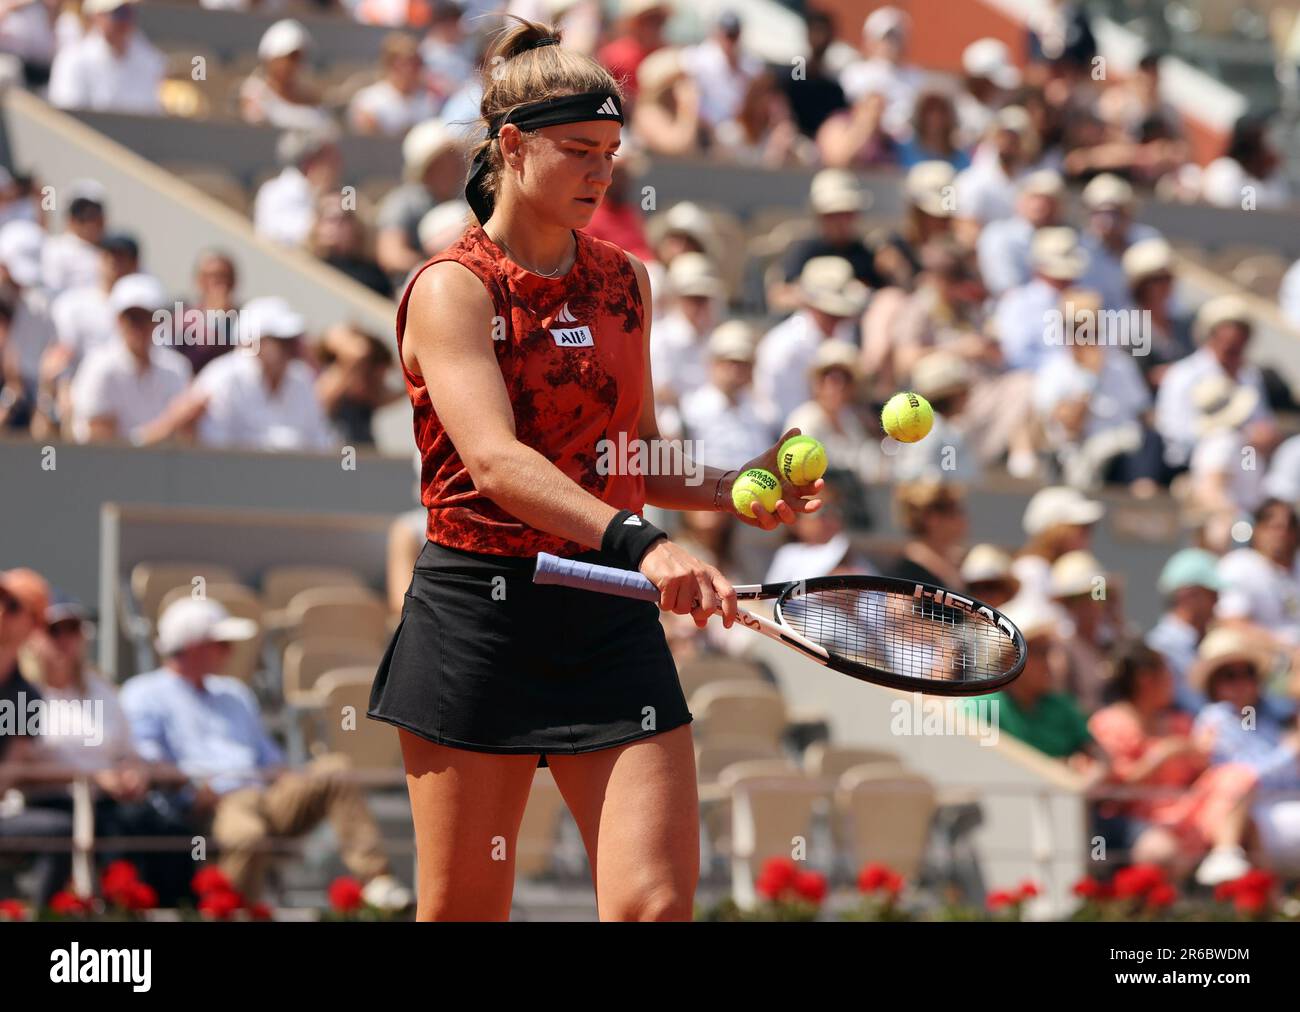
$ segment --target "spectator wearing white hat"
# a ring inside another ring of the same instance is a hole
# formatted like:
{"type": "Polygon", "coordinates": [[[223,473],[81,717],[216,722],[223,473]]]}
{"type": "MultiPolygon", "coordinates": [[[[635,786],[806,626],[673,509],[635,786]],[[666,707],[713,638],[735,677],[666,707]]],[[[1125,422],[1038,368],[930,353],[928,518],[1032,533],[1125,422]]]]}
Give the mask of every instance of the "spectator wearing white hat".
{"type": "Polygon", "coordinates": [[[185,598],[170,605],[158,619],[157,644],[163,666],[127,680],[119,696],[139,752],[148,762],[171,764],[192,780],[190,816],[221,852],[220,866],[237,890],[251,900],[258,899],[269,860],[268,839],[300,837],[328,818],[338,839],[342,859],[351,872],[367,882],[363,896],[375,905],[398,910],[410,904],[411,895],[392,878],[377,829],[357,786],[345,779],[350,763],[340,755],[322,756],[301,769],[287,769],[281,750],[266,732],[253,694],[239,679],[219,674],[230,657],[231,643],[253,638],[258,628],[252,620],[233,617],[216,601],[185,598]]]}
{"type": "Polygon", "coordinates": [[[419,244],[419,224],[424,215],[444,201],[461,199],[466,167],[466,151],[462,139],[438,120],[429,120],[414,127],[405,135],[402,146],[404,182],[386,195],[380,205],[376,217],[376,258],[382,268],[397,280],[424,261],[419,244]]]}
{"type": "Polygon", "coordinates": [[[1003,41],[986,36],[971,43],[962,52],[962,88],[956,97],[956,107],[963,146],[969,148],[977,144],[987,133],[994,121],[997,110],[1004,105],[1008,96],[1020,85],[1021,76],[1009,49],[1003,41]]]}
{"type": "Polygon", "coordinates": [[[916,480],[899,482],[895,485],[894,506],[899,528],[907,535],[901,553],[882,566],[881,574],[892,578],[941,586],[963,594],[966,589],[960,574],[960,561],[966,553],[964,543],[969,531],[969,518],[964,487],[945,480],[943,476],[928,476],[916,480]]]}
{"type": "Polygon", "coordinates": [[[1145,643],[1163,656],[1175,678],[1174,704],[1194,717],[1206,702],[1203,693],[1190,684],[1189,675],[1197,659],[1197,649],[1212,623],[1222,581],[1217,572],[1218,557],[1203,548],[1186,548],[1174,553],[1163,566],[1156,587],[1165,599],[1166,608],[1161,617],[1146,635],[1145,643]]]}
{"type": "Polygon", "coordinates": [[[109,307],[118,322],[118,338],[86,356],[75,375],[70,388],[71,436],[80,443],[125,439],[137,444],[153,442],[166,437],[154,423],[164,416],[170,404],[186,387],[191,377],[191,368],[185,357],[155,341],[155,313],[169,305],[165,290],[155,277],[134,273],[117,280],[109,296],[109,307]]]}
{"type": "Polygon", "coordinates": [[[652,317],[656,325],[668,305],[668,299],[656,297],[654,293],[668,293],[667,270],[676,257],[685,252],[703,253],[716,265],[725,251],[718,229],[709,214],[695,202],[683,201],[675,204],[666,211],[652,215],[647,224],[647,238],[652,249],[652,258],[646,264],[652,283],[652,317]]]}
{"type": "Polygon", "coordinates": [[[878,477],[880,456],[874,439],[870,439],[857,410],[857,387],[861,378],[859,350],[851,344],[833,339],[821,343],[817,348],[809,368],[811,398],[792,412],[782,426],[782,431],[797,427],[802,434],[815,438],[825,446],[830,468],[847,472],[863,483],[878,477]]]}
{"type": "Polygon", "coordinates": [[[270,125],[281,129],[315,131],[329,128],[333,123],[327,112],[321,107],[320,97],[306,85],[303,79],[303,63],[312,45],[311,36],[300,22],[293,19],[282,19],[272,24],[262,36],[256,51],[261,65],[241,83],[239,90],[240,116],[248,123],[270,125]]]}
{"type": "Polygon", "coordinates": [[[384,40],[380,56],[382,75],[380,80],[357,91],[348,105],[348,120],[353,132],[370,135],[400,136],[417,124],[434,116],[439,104],[425,82],[423,65],[417,43],[409,36],[395,32],[384,40]]]}
{"type": "Polygon", "coordinates": [[[1265,492],[1269,496],[1300,506],[1300,434],[1286,439],[1278,448],[1272,456],[1264,483],[1265,492]]]}
{"type": "Polygon", "coordinates": [[[338,195],[337,187],[342,167],[335,130],[331,128],[311,131],[288,131],[278,139],[276,151],[282,169],[279,174],[263,183],[256,195],[253,208],[253,223],[255,231],[272,241],[293,246],[301,246],[306,242],[316,218],[318,200],[330,194],[338,195]]]}
{"type": "Polygon", "coordinates": [[[431,257],[456,241],[466,229],[471,211],[469,204],[464,201],[451,200],[443,202],[427,212],[421,220],[417,230],[421,252],[427,257],[431,257]]]}
{"type": "Polygon", "coordinates": [[[719,15],[709,36],[699,44],[686,47],[681,52],[682,67],[694,81],[699,91],[701,119],[710,128],[715,128],[737,116],[751,82],[763,72],[763,62],[746,51],[741,41],[743,26],[740,16],[733,10],[727,9],[719,15]]]}
{"type": "Polygon", "coordinates": [[[799,302],[798,277],[807,261],[820,256],[837,256],[849,261],[858,280],[871,289],[882,287],[884,280],[876,270],[874,262],[875,255],[865,242],[862,212],[870,203],[871,195],[864,190],[854,174],[841,169],[823,169],[813,177],[810,189],[810,205],[816,226],[816,234],[790,243],[782,257],[779,278],[774,278],[766,285],[768,311],[779,312],[795,309],[799,302]]]}
{"type": "Polygon", "coordinates": [[[1053,563],[1049,573],[1049,592],[1053,605],[1063,613],[1062,642],[1064,661],[1061,688],[1069,693],[1086,715],[1100,708],[1107,670],[1107,653],[1126,631],[1115,626],[1123,621],[1118,574],[1108,573],[1098,559],[1088,550],[1075,550],[1064,554],[1053,563]]]}
{"type": "Polygon", "coordinates": [[[825,503],[822,509],[806,517],[791,529],[791,539],[777,549],[762,580],[770,584],[842,574],[875,575],[877,571],[862,552],[855,548],[849,535],[844,531],[842,511],[833,485],[826,485],[821,493],[825,503]]]}
{"type": "Polygon", "coordinates": [[[869,292],[853,275],[852,264],[840,257],[818,257],[807,261],[800,275],[801,308],[766,334],[760,343],[755,366],[755,387],[757,395],[774,418],[785,419],[811,395],[807,373],[819,346],[826,340],[835,339],[857,346],[857,323],[867,303],[869,292]]]}
{"type": "Polygon", "coordinates": [[[917,360],[911,369],[908,387],[927,399],[934,411],[934,421],[930,432],[924,440],[910,444],[900,443],[891,448],[887,461],[894,480],[907,481],[937,477],[948,481],[975,483],[982,476],[982,465],[978,450],[978,415],[971,407],[974,372],[966,359],[953,351],[936,348],[917,360]]]}
{"type": "Polygon", "coordinates": [[[1120,261],[1128,288],[1130,302],[1150,325],[1150,352],[1138,358],[1138,364],[1151,388],[1157,390],[1171,365],[1191,354],[1195,349],[1192,337],[1191,318],[1180,310],[1175,292],[1175,269],[1173,248],[1163,238],[1149,238],[1135,243],[1126,250],[1120,261]]]}
{"type": "Polygon", "coordinates": [[[1077,283],[1087,270],[1089,258],[1074,230],[1067,227],[1049,227],[1036,231],[1031,245],[1030,261],[1035,276],[1025,284],[1006,291],[997,302],[993,324],[1006,363],[1011,369],[1037,370],[1052,350],[1052,320],[1060,311],[1063,293],[1077,283]]]}
{"type": "Polygon", "coordinates": [[[699,153],[709,143],[710,132],[701,115],[699,87],[682,63],[682,49],[664,46],[642,60],[637,71],[638,97],[631,116],[631,134],[648,153],[672,156],[686,156],[699,153]]]}
{"type": "Polygon", "coordinates": [[[900,227],[876,243],[875,268],[886,283],[906,291],[914,290],[917,275],[922,271],[921,249],[928,243],[953,236],[955,219],[959,205],[955,171],[947,162],[937,161],[920,162],[909,170],[904,181],[903,192],[905,204],[904,217],[900,227]]]}
{"type": "Polygon", "coordinates": [[[1239,386],[1251,387],[1258,392],[1259,400],[1247,421],[1248,441],[1266,456],[1280,442],[1280,432],[1268,403],[1262,374],[1258,368],[1246,360],[1246,352],[1253,332],[1254,315],[1247,303],[1239,297],[1227,295],[1208,300],[1197,312],[1192,334],[1199,347],[1190,355],[1169,366],[1158,389],[1156,400],[1155,426],[1165,442],[1167,463],[1176,469],[1187,464],[1198,437],[1196,426],[1198,413],[1192,392],[1204,378],[1223,375],[1239,386]]]}
{"type": "Polygon", "coordinates": [[[82,15],[88,19],[91,28],[80,40],[59,49],[52,64],[48,97],[52,105],[67,109],[83,109],[140,114],[160,114],[162,109],[158,93],[165,69],[164,57],[136,27],[135,0],[85,0],[81,7],[82,15]]]}
{"type": "Polygon", "coordinates": [[[37,223],[24,220],[14,220],[0,227],[0,292],[12,307],[6,335],[4,361],[0,363],[6,376],[6,383],[22,384],[29,394],[35,390],[41,356],[54,337],[49,297],[42,285],[42,251],[47,235],[37,223]]]}
{"type": "Polygon", "coordinates": [[[1020,585],[1013,573],[1011,556],[993,544],[981,543],[972,546],[961,563],[960,576],[970,595],[980,602],[1000,610],[1018,594],[1020,585]]]}
{"type": "Polygon", "coordinates": [[[84,179],[73,182],[64,195],[67,205],[64,231],[48,237],[42,249],[42,275],[43,283],[52,298],[74,287],[96,284],[100,277],[100,243],[105,231],[105,214],[106,192],[103,186],[94,180],[84,179]]]}
{"type": "Polygon", "coordinates": [[[661,431],[669,435],[681,428],[676,420],[676,409],[683,399],[706,382],[708,374],[707,344],[710,336],[720,321],[726,304],[726,288],[713,262],[702,253],[688,252],[675,257],[667,270],[670,307],[654,325],[651,347],[651,366],[656,392],[656,405],[665,417],[661,418],[661,431]]]}
{"type": "Polygon", "coordinates": [[[1197,441],[1190,460],[1187,504],[1213,528],[1226,532],[1234,522],[1250,515],[1264,498],[1262,462],[1257,460],[1257,451],[1249,443],[1243,430],[1258,404],[1258,391],[1251,387],[1236,384],[1225,376],[1210,375],[1201,380],[1192,391],[1193,402],[1198,412],[1196,427],[1197,441]]]}
{"type": "Polygon", "coordinates": [[[1230,551],[1220,559],[1218,573],[1223,583],[1215,615],[1222,621],[1245,628],[1263,644],[1272,643],[1300,658],[1300,586],[1300,525],[1295,508],[1290,503],[1266,498],[1254,512],[1250,546],[1230,551]]]}
{"type": "Polygon", "coordinates": [[[990,294],[996,297],[1011,289],[1025,284],[1032,278],[1031,249],[1034,236],[1039,229],[1065,225],[1064,206],[1066,191],[1063,177],[1055,170],[1043,169],[1025,175],[1019,180],[1015,215],[989,222],[981,229],[976,246],[981,277],[990,294]]]}
{"type": "Polygon", "coordinates": [[[1014,214],[1020,177],[1034,168],[1031,162],[1038,140],[1029,113],[1022,106],[1007,106],[998,111],[985,141],[975,150],[970,167],[958,175],[956,182],[957,204],[955,213],[973,229],[1014,214]]]}
{"type": "Polygon", "coordinates": [[[885,131],[899,141],[909,136],[911,116],[915,100],[926,80],[925,71],[905,61],[911,22],[905,12],[894,6],[884,6],[872,11],[864,21],[862,32],[863,59],[851,64],[841,72],[840,83],[848,100],[855,103],[868,94],[878,94],[885,98],[883,121],[885,131]]]}
{"type": "Polygon", "coordinates": [[[692,456],[694,460],[707,466],[720,466],[725,460],[750,460],[772,445],[779,432],[776,419],[753,396],[754,333],[750,326],[740,321],[728,321],[715,329],[708,343],[709,362],[708,381],[683,399],[680,409],[686,437],[699,442],[699,452],[692,456]]]}
{"type": "Polygon", "coordinates": [[[1107,309],[1124,309],[1130,307],[1129,288],[1122,264],[1123,255],[1135,243],[1160,237],[1160,233],[1152,227],[1133,220],[1135,197],[1131,184],[1116,175],[1104,173],[1094,177],[1084,188],[1081,198],[1087,213],[1087,222],[1080,241],[1089,254],[1089,267],[1084,279],[1086,286],[1100,292],[1107,309]]]}
{"type": "Polygon", "coordinates": [[[185,425],[197,418],[198,441],[207,446],[271,450],[324,451],[339,443],[317,396],[313,371],[301,357],[301,342],[307,328],[305,319],[280,296],[268,296],[250,300],[240,312],[244,342],[256,349],[253,355],[244,350],[218,358],[203,370],[186,401],[185,425]]]}
{"type": "Polygon", "coordinates": [[[1088,549],[1091,543],[1092,527],[1104,516],[1105,508],[1101,502],[1089,499],[1076,489],[1064,486],[1051,486],[1039,490],[1028,502],[1022,520],[1022,526],[1028,539],[1015,558],[1011,570],[1022,585],[1016,601],[1045,600],[1050,596],[1050,574],[1052,564],[1069,551],[1088,549]]]}
{"type": "Polygon", "coordinates": [[[1065,347],[1055,348],[1042,358],[1035,374],[1034,408],[1066,484],[1088,489],[1104,482],[1127,485],[1135,495],[1150,497],[1165,477],[1160,440],[1146,421],[1154,401],[1135,361],[1124,349],[1106,344],[1106,335],[1097,331],[1104,325],[1099,294],[1086,289],[1070,289],[1063,293],[1062,316],[1073,313],[1073,319],[1065,318],[1065,347]],[[1077,332],[1079,326],[1089,326],[1091,334],[1077,332]]]}

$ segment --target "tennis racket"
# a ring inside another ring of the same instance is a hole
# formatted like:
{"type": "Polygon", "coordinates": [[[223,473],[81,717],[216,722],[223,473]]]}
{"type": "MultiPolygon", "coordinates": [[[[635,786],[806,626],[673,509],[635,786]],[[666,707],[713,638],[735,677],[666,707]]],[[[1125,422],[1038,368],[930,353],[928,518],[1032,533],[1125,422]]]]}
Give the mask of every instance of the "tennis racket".
{"type": "MultiPolygon", "coordinates": [[[[739,620],[747,627],[793,649],[821,665],[854,678],[902,690],[949,696],[989,694],[1019,676],[1026,662],[1026,647],[1022,634],[1009,619],[991,607],[933,585],[884,577],[834,576],[782,583],[735,586],[740,600],[775,600],[774,621],[739,608],[739,620]]],[[[533,581],[656,602],[661,592],[642,573],[579,562],[539,553],[533,581]]]]}

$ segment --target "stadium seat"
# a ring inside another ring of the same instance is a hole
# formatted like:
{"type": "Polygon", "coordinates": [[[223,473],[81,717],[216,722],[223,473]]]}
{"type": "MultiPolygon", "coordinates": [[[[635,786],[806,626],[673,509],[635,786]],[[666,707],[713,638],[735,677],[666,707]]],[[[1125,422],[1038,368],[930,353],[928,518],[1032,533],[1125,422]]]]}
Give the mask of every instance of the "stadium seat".
{"type": "Polygon", "coordinates": [[[377,665],[383,652],[367,641],[335,636],[313,636],[292,641],[284,650],[282,681],[282,691],[285,702],[295,706],[312,705],[318,702],[317,685],[321,676],[331,670],[343,667],[359,667],[367,665],[377,665]]]}
{"type": "Polygon", "coordinates": [[[862,764],[848,769],[840,778],[834,794],[834,818],[841,822],[840,830],[849,850],[850,865],[856,868],[867,862],[881,862],[906,878],[914,877],[921,867],[938,796],[933,785],[924,775],[902,769],[896,762],[862,764]]]}
{"type": "Polygon", "coordinates": [[[401,770],[402,760],[399,739],[394,728],[381,722],[368,719],[366,715],[374,670],[368,667],[337,668],[322,675],[316,684],[320,704],[316,714],[313,751],[337,752],[348,755],[357,771],[401,770]]]}
{"type": "Polygon", "coordinates": [[[785,772],[763,761],[737,764],[726,771],[723,781],[730,789],[732,814],[729,846],[733,895],[738,905],[744,908],[752,907],[757,899],[753,881],[763,863],[770,858],[790,858],[792,839],[812,840],[815,810],[819,801],[825,797],[825,785],[806,777],[800,772],[785,772]]]}
{"type": "Polygon", "coordinates": [[[818,742],[809,746],[803,753],[803,769],[811,776],[837,781],[849,768],[862,764],[871,763],[875,764],[894,763],[901,768],[902,763],[896,754],[885,750],[834,745],[826,742],[818,742]]]}
{"type": "Polygon", "coordinates": [[[364,587],[365,583],[354,571],[345,567],[329,566],[280,565],[270,567],[264,571],[261,577],[262,600],[266,608],[278,610],[288,607],[292,599],[301,591],[323,587],[364,587]]]}
{"type": "Polygon", "coordinates": [[[695,717],[698,738],[706,742],[715,739],[741,740],[778,747],[787,724],[786,706],[778,689],[766,683],[751,681],[723,681],[706,684],[690,697],[689,706],[695,717]]]}
{"type": "Polygon", "coordinates": [[[140,562],[131,570],[130,587],[138,613],[152,625],[158,617],[160,603],[171,590],[182,586],[189,590],[193,588],[195,579],[201,578],[207,583],[233,584],[239,582],[237,575],[229,566],[211,562],[140,562]]]}
{"type": "Polygon", "coordinates": [[[766,681],[762,668],[750,660],[725,654],[707,654],[694,657],[682,663],[678,670],[679,680],[684,694],[689,701],[698,689],[708,683],[720,681],[766,681]]]}

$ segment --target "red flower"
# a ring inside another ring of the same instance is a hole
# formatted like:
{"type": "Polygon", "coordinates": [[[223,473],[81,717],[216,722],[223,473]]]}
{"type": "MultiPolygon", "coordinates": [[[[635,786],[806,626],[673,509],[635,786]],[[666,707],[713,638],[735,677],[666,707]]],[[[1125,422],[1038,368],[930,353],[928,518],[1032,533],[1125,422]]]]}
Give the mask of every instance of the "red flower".
{"type": "Polygon", "coordinates": [[[996,910],[1002,907],[1012,905],[1018,902],[1018,897],[1013,893],[1003,890],[997,890],[988,894],[986,900],[988,907],[992,910],[996,910]]]}
{"type": "Polygon", "coordinates": [[[1097,899],[1102,898],[1104,886],[1097,880],[1086,876],[1074,884],[1072,891],[1074,895],[1086,899],[1097,899]]]}
{"type": "Polygon", "coordinates": [[[1164,873],[1158,866],[1147,864],[1140,864],[1121,869],[1115,874],[1113,882],[1115,896],[1122,898],[1143,896],[1153,888],[1165,883],[1164,873]]]}
{"type": "Polygon", "coordinates": [[[361,883],[355,878],[344,876],[340,876],[331,883],[328,892],[330,903],[334,910],[344,913],[359,909],[363,904],[361,883]]]}
{"type": "Polygon", "coordinates": [[[1250,914],[1258,914],[1268,906],[1269,898],[1267,892],[1251,889],[1239,889],[1235,896],[1235,907],[1240,912],[1250,914]]]}
{"type": "Polygon", "coordinates": [[[250,916],[253,920],[268,921],[272,919],[272,914],[271,909],[266,903],[260,902],[252,905],[249,909],[250,916]]]}
{"type": "Polygon", "coordinates": [[[1020,884],[1018,900],[1022,901],[1040,895],[1040,890],[1036,883],[1031,880],[1025,880],[1020,884]]]}
{"type": "Polygon", "coordinates": [[[883,889],[889,891],[897,892],[901,886],[901,878],[886,865],[878,862],[871,862],[864,865],[860,870],[857,881],[859,890],[863,892],[874,892],[883,889]],[[898,882],[897,886],[891,888],[891,883],[898,882]]]}
{"type": "Polygon", "coordinates": [[[818,872],[812,871],[799,871],[796,875],[793,885],[794,890],[801,897],[813,903],[820,904],[827,892],[827,882],[825,876],[818,872]]]}
{"type": "Polygon", "coordinates": [[[0,899],[0,920],[13,920],[15,921],[24,919],[26,915],[26,907],[22,902],[16,899],[0,899]]]}
{"type": "Polygon", "coordinates": [[[131,862],[124,860],[118,860],[111,863],[106,867],[101,876],[101,887],[106,895],[121,891],[139,880],[136,868],[131,862]]]}
{"type": "Polygon", "coordinates": [[[217,866],[207,865],[198,871],[194,876],[191,883],[191,887],[194,893],[201,897],[215,891],[232,891],[232,885],[227,877],[217,866]]]}
{"type": "Polygon", "coordinates": [[[212,889],[205,893],[200,900],[198,907],[199,911],[218,919],[225,919],[243,906],[243,898],[239,893],[229,889],[212,889]]]}
{"type": "Polygon", "coordinates": [[[1231,880],[1216,885],[1214,889],[1214,899],[1220,902],[1224,902],[1232,898],[1238,890],[1238,884],[1237,880],[1231,880]]]}
{"type": "Polygon", "coordinates": [[[881,886],[881,891],[888,892],[891,896],[895,896],[902,891],[904,884],[904,879],[900,874],[890,871],[881,886]]]}
{"type": "Polygon", "coordinates": [[[1150,889],[1146,897],[1146,902],[1149,907],[1160,908],[1171,906],[1175,901],[1177,897],[1176,889],[1168,883],[1160,883],[1150,889]]]}
{"type": "Polygon", "coordinates": [[[117,902],[128,909],[134,911],[150,910],[156,908],[158,903],[158,896],[155,890],[146,883],[137,881],[130,886],[121,894],[117,902]]]}
{"type": "Polygon", "coordinates": [[[58,914],[71,915],[78,915],[90,911],[90,904],[69,890],[62,890],[52,897],[49,904],[50,910],[58,914]]]}
{"type": "Polygon", "coordinates": [[[1260,869],[1251,869],[1238,879],[1236,883],[1240,889],[1269,893],[1276,883],[1276,877],[1267,871],[1260,869]]]}

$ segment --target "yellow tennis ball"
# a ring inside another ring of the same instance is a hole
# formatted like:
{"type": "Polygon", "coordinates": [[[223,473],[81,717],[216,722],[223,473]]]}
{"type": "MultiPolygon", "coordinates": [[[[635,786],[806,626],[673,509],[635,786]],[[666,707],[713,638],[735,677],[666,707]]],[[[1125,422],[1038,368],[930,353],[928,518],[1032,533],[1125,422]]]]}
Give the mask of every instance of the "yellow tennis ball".
{"type": "Polygon", "coordinates": [[[930,432],[933,424],[933,410],[927,400],[916,393],[908,391],[896,394],[886,403],[881,416],[882,426],[887,434],[900,442],[911,443],[921,440],[930,432]]]}
{"type": "Polygon", "coordinates": [[[778,456],[778,469],[785,479],[795,485],[804,485],[811,484],[825,473],[828,465],[825,447],[815,438],[805,435],[797,435],[787,440],[782,444],[778,456]]]}
{"type": "Polygon", "coordinates": [[[758,468],[752,468],[738,476],[732,488],[732,500],[738,512],[747,517],[754,518],[753,504],[757,501],[769,512],[773,512],[781,496],[780,482],[775,475],[768,471],[758,468]]]}

